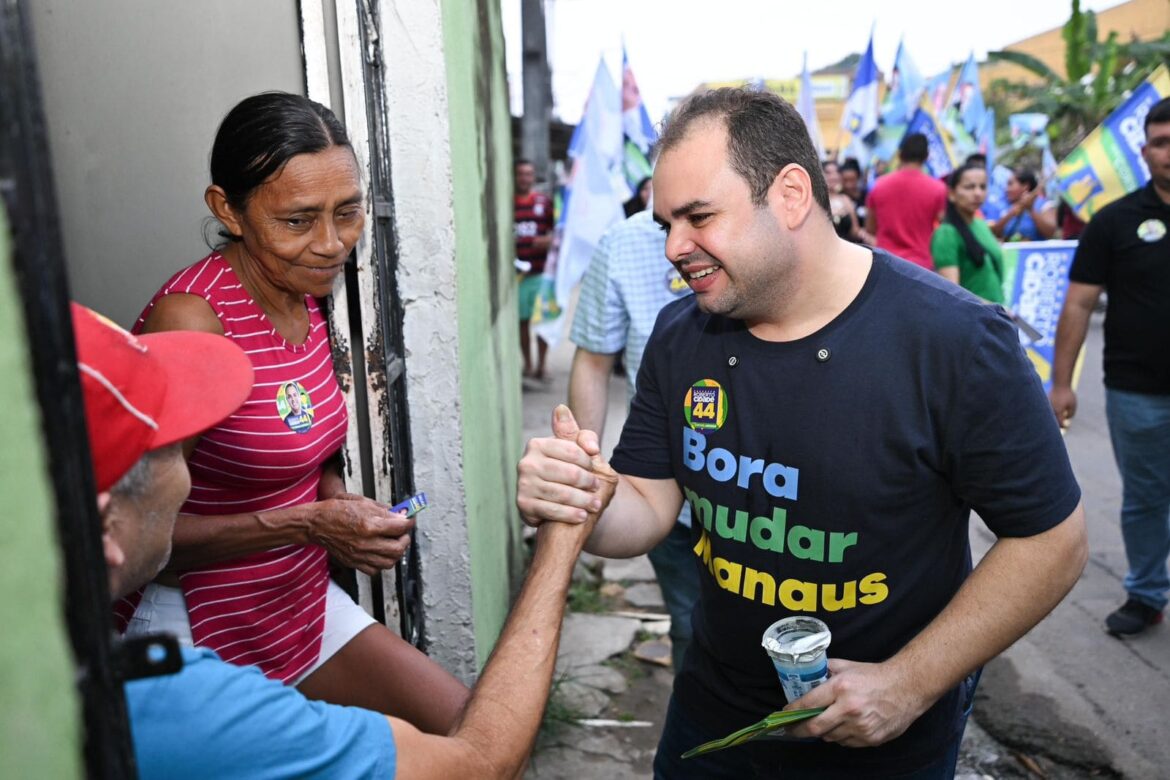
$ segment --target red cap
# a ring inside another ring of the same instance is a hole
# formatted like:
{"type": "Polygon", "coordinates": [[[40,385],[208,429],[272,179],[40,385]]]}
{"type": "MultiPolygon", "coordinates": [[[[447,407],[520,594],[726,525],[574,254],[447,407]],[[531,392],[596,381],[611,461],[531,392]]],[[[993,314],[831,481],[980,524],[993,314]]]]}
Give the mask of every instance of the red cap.
{"type": "Polygon", "coordinates": [[[248,356],[224,336],[202,332],[174,331],[135,336],[90,309],[73,302],[73,323],[90,446],[98,492],[110,489],[146,452],[186,439],[216,425],[237,409],[251,393],[254,371],[248,356]]]}

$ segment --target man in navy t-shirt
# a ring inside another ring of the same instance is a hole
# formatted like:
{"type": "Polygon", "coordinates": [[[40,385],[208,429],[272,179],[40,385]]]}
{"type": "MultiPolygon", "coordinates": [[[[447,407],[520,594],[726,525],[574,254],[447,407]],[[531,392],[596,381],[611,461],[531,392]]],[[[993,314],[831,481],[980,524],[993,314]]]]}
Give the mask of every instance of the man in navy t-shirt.
{"type": "MultiPolygon", "coordinates": [[[[631,411],[611,463],[620,475],[617,493],[586,545],[593,553],[621,557],[645,552],[667,533],[683,499],[691,505],[693,550],[702,585],[691,648],[676,682],[655,764],[656,778],[951,776],[978,669],[1040,621],[1076,582],[1087,556],[1081,496],[1045,397],[1007,316],[937,276],[894,257],[837,239],[830,220],[827,188],[800,116],[771,94],[730,89],[695,96],[679,107],[662,137],[655,175],[655,218],[668,234],[667,253],[695,294],[663,309],[646,350],[631,411]],[[817,617],[831,630],[830,679],[795,702],[787,702],[760,638],[770,623],[793,614],[817,617]],[[778,740],[756,742],[684,762],[681,752],[731,732],[785,706],[828,708],[778,740]],[[999,539],[972,571],[968,518],[974,509],[999,539]]],[[[518,503],[528,522],[577,521],[601,505],[591,489],[594,442],[584,434],[578,444],[554,439],[533,439],[519,467],[518,503]]]]}

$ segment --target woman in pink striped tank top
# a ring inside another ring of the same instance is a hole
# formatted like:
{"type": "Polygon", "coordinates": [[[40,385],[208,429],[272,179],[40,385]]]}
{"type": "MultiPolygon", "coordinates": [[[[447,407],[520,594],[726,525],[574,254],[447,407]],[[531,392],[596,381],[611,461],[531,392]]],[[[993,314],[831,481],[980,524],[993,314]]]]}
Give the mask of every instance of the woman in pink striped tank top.
{"type": "Polygon", "coordinates": [[[373,501],[345,492],[336,458],[348,424],[344,399],[333,371],[328,333],[317,300],[328,296],[363,229],[364,209],[358,165],[343,127],[328,109],[301,96],[266,92],[242,101],[223,119],[214,144],[206,200],[226,242],[206,258],[174,275],[143,310],[136,331],[194,330],[225,334],[248,353],[256,374],[252,394],[238,412],[188,446],[192,490],[175,527],[173,557],[166,573],[136,601],[121,605],[131,633],[163,629],[216,651],[227,662],[258,666],[268,676],[295,685],[309,697],[381,711],[404,718],[427,732],[446,734],[467,698],[467,689],[427,657],[364,613],[329,577],[329,558],[367,573],[393,567],[405,551],[413,522],[373,501]]]}

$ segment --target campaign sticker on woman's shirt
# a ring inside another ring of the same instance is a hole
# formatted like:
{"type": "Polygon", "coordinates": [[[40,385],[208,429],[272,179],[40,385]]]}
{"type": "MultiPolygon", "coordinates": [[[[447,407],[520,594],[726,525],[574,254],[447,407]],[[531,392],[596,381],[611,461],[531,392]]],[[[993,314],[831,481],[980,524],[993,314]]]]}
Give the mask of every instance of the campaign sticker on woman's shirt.
{"type": "Polygon", "coordinates": [[[299,382],[291,381],[280,386],[276,398],[276,405],[278,414],[288,427],[296,433],[301,434],[308,432],[312,426],[314,412],[309,394],[299,382]]]}

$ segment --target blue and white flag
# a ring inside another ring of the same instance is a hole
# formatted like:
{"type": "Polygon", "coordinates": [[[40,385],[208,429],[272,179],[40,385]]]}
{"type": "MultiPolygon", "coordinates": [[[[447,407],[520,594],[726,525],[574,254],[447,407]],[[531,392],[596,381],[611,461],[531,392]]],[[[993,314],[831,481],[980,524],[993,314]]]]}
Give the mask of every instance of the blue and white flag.
{"type": "Polygon", "coordinates": [[[623,127],[622,96],[602,58],[599,63],[583,115],[570,141],[569,153],[572,159],[570,178],[564,189],[562,219],[545,267],[545,277],[551,277],[554,300],[539,302],[544,317],[534,317],[533,329],[551,346],[559,343],[564,327],[563,313],[568,307],[571,291],[584,274],[600,237],[609,226],[623,217],[622,203],[630,194],[624,172],[625,145],[623,127]]]}
{"type": "Polygon", "coordinates": [[[946,106],[947,96],[947,90],[950,84],[952,74],[950,68],[929,79],[926,84],[924,91],[925,96],[929,100],[933,113],[937,116],[942,114],[946,106]]]}
{"type": "MultiPolygon", "coordinates": [[[[1013,175],[1012,169],[999,164],[992,166],[989,175],[986,200],[982,208],[984,218],[990,222],[996,221],[1010,205],[1007,201],[1006,192],[1007,183],[1013,175]]],[[[1009,299],[1005,293],[1005,300],[1009,299]]]]}
{"type": "Polygon", "coordinates": [[[995,138],[995,109],[988,108],[985,112],[983,121],[975,137],[977,150],[987,157],[987,167],[989,171],[994,169],[998,155],[998,151],[995,138]]]}
{"type": "Polygon", "coordinates": [[[807,63],[807,52],[805,52],[801,77],[800,91],[796,107],[804,122],[819,160],[825,159],[825,152],[817,117],[811,77],[807,63]]]}
{"type": "Polygon", "coordinates": [[[972,52],[961,70],[949,100],[948,104],[956,107],[964,128],[971,134],[977,133],[983,121],[983,116],[986,110],[979,83],[978,66],[972,52]]]}
{"type": "Polygon", "coordinates": [[[928,145],[928,157],[924,167],[929,176],[940,178],[952,172],[955,167],[955,159],[950,140],[941,123],[933,112],[931,102],[925,94],[919,107],[907,125],[906,133],[921,133],[926,137],[928,145]]]}
{"type": "Polygon", "coordinates": [[[894,126],[906,123],[917,108],[920,97],[926,86],[926,82],[906,50],[903,42],[899,42],[889,87],[881,107],[880,118],[884,124],[894,126]]]}
{"type": "Polygon", "coordinates": [[[866,51],[859,63],[854,79],[852,91],[847,99],[842,116],[841,127],[849,132],[856,138],[865,138],[878,127],[878,73],[873,54],[873,37],[872,30],[866,51]]]}
{"type": "Polygon", "coordinates": [[[648,153],[653,144],[657,141],[657,133],[650,119],[629,63],[628,55],[623,42],[622,77],[622,88],[621,92],[623,127],[626,138],[634,143],[643,154],[648,153]]]}

